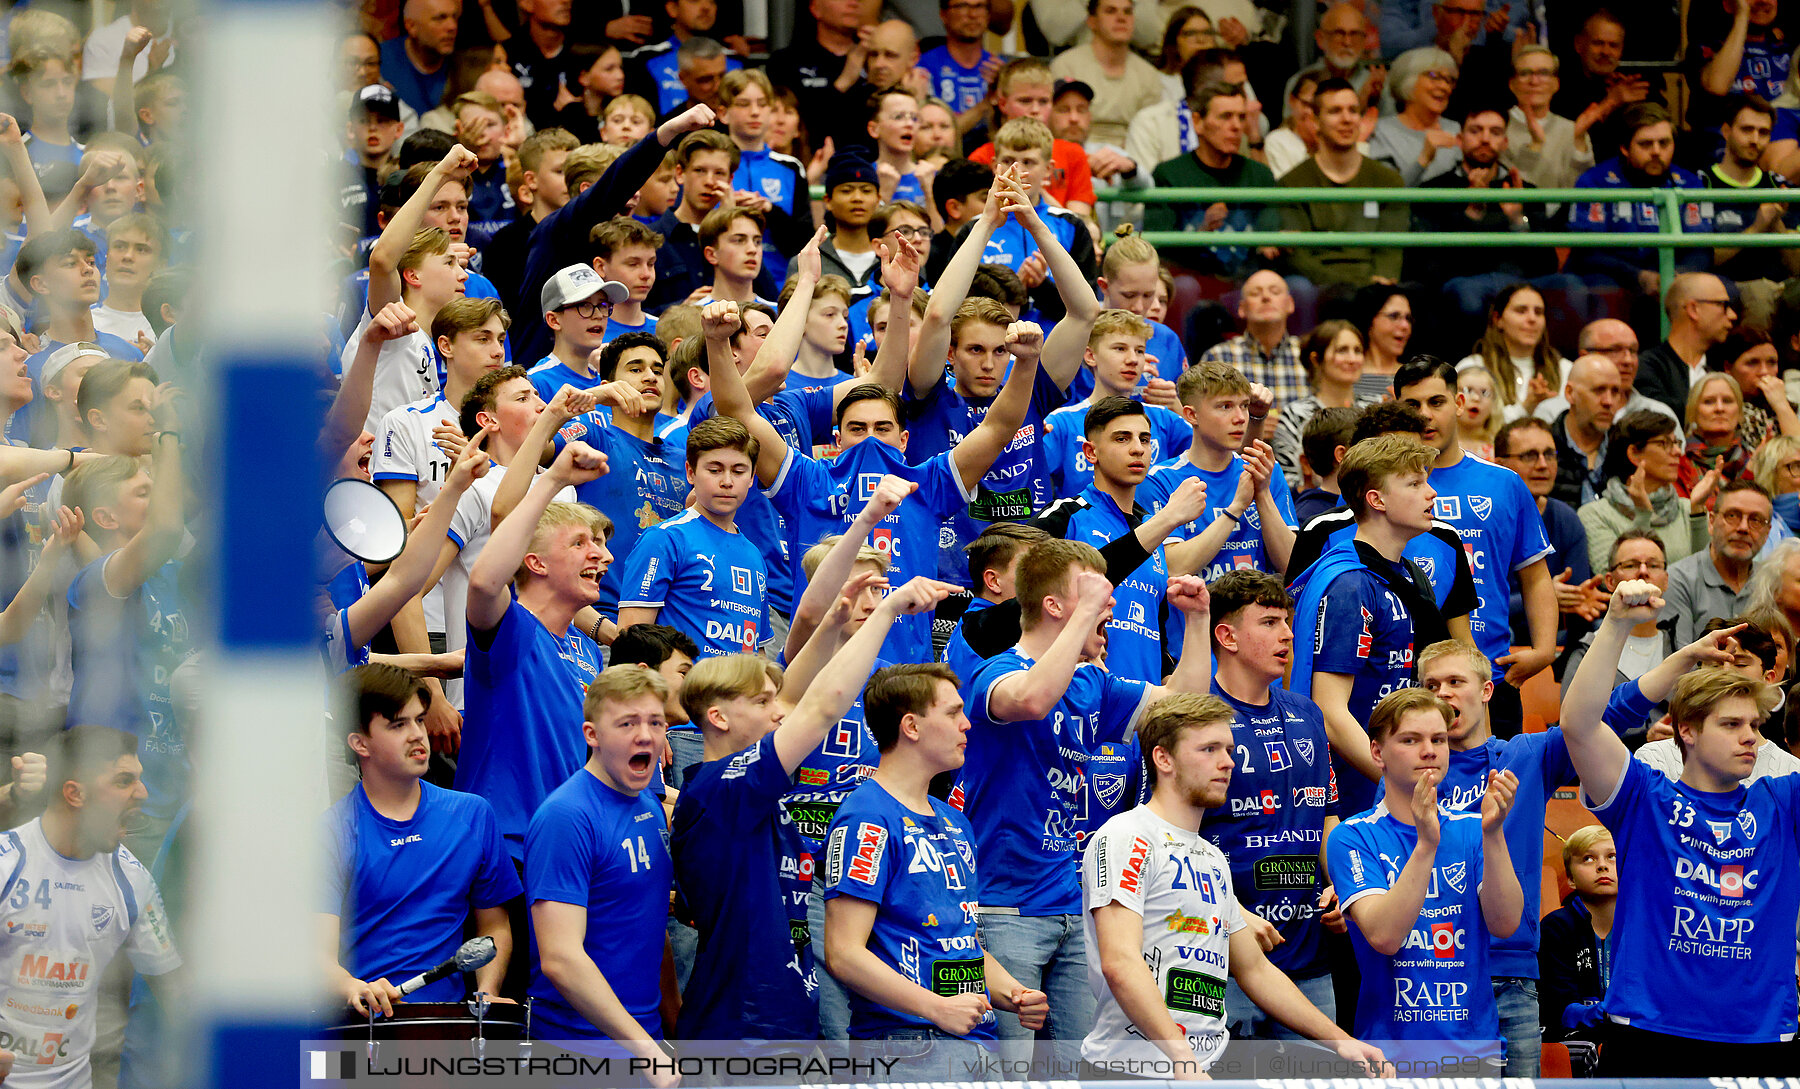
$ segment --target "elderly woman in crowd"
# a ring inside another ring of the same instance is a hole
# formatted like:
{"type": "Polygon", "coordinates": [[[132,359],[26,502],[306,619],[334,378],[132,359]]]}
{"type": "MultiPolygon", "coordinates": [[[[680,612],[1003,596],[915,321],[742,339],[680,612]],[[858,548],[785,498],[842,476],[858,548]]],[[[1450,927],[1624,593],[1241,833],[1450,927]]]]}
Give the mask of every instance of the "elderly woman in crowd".
{"type": "Polygon", "coordinates": [[[1394,62],[1389,79],[1399,112],[1379,120],[1369,141],[1369,157],[1398,169],[1406,186],[1414,186],[1453,169],[1460,160],[1459,125],[1443,117],[1460,74],[1457,62],[1449,53],[1431,46],[1403,52],[1394,62]]]}
{"type": "Polygon", "coordinates": [[[1591,566],[1597,571],[1608,569],[1614,541],[1628,529],[1654,530],[1661,539],[1667,564],[1674,564],[1708,545],[1704,505],[1717,481],[1710,477],[1692,500],[1677,493],[1682,455],[1674,419],[1643,409],[1615,423],[1608,437],[1602,495],[1580,507],[1578,514],[1587,534],[1591,566]]]}
{"type": "Polygon", "coordinates": [[[1721,482],[1746,477],[1755,444],[1746,442],[1742,429],[1745,417],[1743,393],[1737,380],[1727,373],[1711,373],[1690,388],[1685,415],[1687,441],[1676,487],[1681,494],[1695,497],[1695,510],[1703,509],[1704,501],[1696,497],[1703,489],[1709,494],[1721,482]],[[1712,480],[1710,489],[1703,484],[1709,476],[1712,480]]]}
{"type": "Polygon", "coordinates": [[[1771,495],[1776,514],[1791,532],[1800,533],[1800,437],[1778,435],[1767,440],[1752,456],[1749,468],[1750,477],[1771,495]]]}

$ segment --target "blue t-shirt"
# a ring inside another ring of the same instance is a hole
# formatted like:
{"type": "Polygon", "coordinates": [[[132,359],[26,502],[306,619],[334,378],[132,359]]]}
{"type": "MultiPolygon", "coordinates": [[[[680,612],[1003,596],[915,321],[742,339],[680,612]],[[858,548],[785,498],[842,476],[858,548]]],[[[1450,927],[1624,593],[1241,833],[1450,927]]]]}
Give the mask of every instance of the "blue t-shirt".
{"type": "Polygon", "coordinates": [[[813,875],[814,855],[806,849],[781,800],[792,782],[777,753],[773,733],[732,757],[703,763],[683,786],[675,811],[671,836],[677,880],[700,934],[698,950],[677,1023],[677,1037],[696,1040],[811,1039],[818,1034],[816,982],[807,925],[807,896],[813,875]]]}
{"type": "MultiPolygon", "coordinates": [[[[1499,1026],[1488,961],[1489,933],[1478,896],[1484,867],[1480,814],[1439,814],[1440,837],[1425,899],[1401,949],[1391,957],[1374,950],[1353,921],[1349,931],[1361,977],[1354,1032],[1364,1040],[1491,1041],[1498,1052],[1499,1026]]],[[[1389,891],[1419,842],[1416,828],[1393,818],[1384,803],[1339,824],[1327,842],[1327,867],[1347,919],[1351,905],[1368,896],[1389,891]]]]}
{"type": "Polygon", "coordinates": [[[961,681],[969,680],[985,659],[977,655],[966,638],[964,625],[970,616],[996,604],[978,596],[971,599],[949,639],[944,652],[944,662],[949,665],[961,681]]]}
{"type": "MultiPolygon", "coordinates": [[[[1051,489],[1043,442],[1044,418],[1063,404],[1066,394],[1041,367],[1035,376],[1031,402],[1021,426],[978,484],[975,495],[947,520],[955,539],[947,537],[937,578],[966,588],[969,584],[966,558],[961,549],[994,521],[1023,521],[1058,497],[1051,489]]],[[[951,451],[982,424],[995,398],[969,399],[952,389],[953,378],[948,374],[921,397],[909,396],[905,406],[905,425],[909,432],[907,458],[917,464],[951,451]]]]}
{"type": "Polygon", "coordinates": [[[1439,807],[1447,812],[1480,812],[1490,771],[1511,770],[1520,782],[1503,828],[1509,853],[1525,897],[1520,926],[1507,938],[1493,938],[1490,951],[1491,968],[1496,976],[1537,978],[1544,814],[1548,797],[1557,789],[1577,779],[1561,729],[1553,727],[1545,732],[1519,735],[1505,740],[1490,738],[1484,745],[1464,751],[1452,751],[1445,774],[1438,787],[1439,807]]]}
{"type": "Polygon", "coordinates": [[[648,442],[609,424],[596,410],[571,420],[558,430],[553,444],[558,452],[570,441],[583,441],[608,456],[609,472],[576,488],[577,499],[609,516],[614,530],[606,545],[615,559],[600,582],[600,598],[594,605],[602,614],[616,617],[616,608],[624,587],[622,567],[647,529],[684,512],[689,486],[686,475],[684,449],[653,435],[648,442]]]}
{"type": "Polygon", "coordinates": [[[1794,969],[1795,920],[1800,911],[1800,873],[1793,864],[1800,842],[1800,776],[1769,776],[1724,794],[1697,791],[1635,759],[1629,759],[1617,788],[1591,810],[1612,831],[1623,867],[1613,929],[1612,975],[1603,1006],[1610,1019],[1649,1031],[1724,1043],[1765,1043],[1794,1038],[1797,1011],[1794,969]]]}
{"type": "MultiPolygon", "coordinates": [[[[1146,354],[1151,367],[1140,382],[1140,390],[1152,375],[1174,382],[1187,367],[1187,356],[1179,335],[1162,323],[1150,321],[1151,333],[1146,343],[1146,354]]],[[[1068,392],[1072,401],[1084,401],[1092,395],[1095,385],[1092,368],[1082,367],[1071,382],[1068,392]]]]}
{"type": "Polygon", "coordinates": [[[1228,695],[1215,680],[1211,691],[1234,709],[1233,735],[1239,765],[1233,770],[1227,804],[1208,813],[1199,832],[1225,854],[1231,865],[1232,884],[1242,906],[1274,925],[1285,940],[1268,953],[1271,962],[1293,978],[1313,978],[1328,972],[1318,898],[1326,883],[1318,869],[1326,817],[1338,813],[1337,787],[1322,713],[1313,701],[1273,686],[1265,706],[1248,705],[1228,695]]]}
{"type": "Polygon", "coordinates": [[[1478,603],[1470,615],[1471,632],[1477,647],[1495,663],[1493,680],[1501,683],[1506,670],[1497,661],[1510,652],[1512,637],[1510,619],[1510,581],[1514,573],[1546,557],[1551,550],[1537,506],[1521,478],[1515,472],[1466,454],[1454,466],[1432,470],[1429,483],[1437,493],[1433,517],[1454,527],[1461,537],[1478,595],[1478,603]]]}
{"type": "Polygon", "coordinates": [[[584,690],[599,674],[598,648],[588,637],[572,628],[557,636],[515,599],[492,631],[469,629],[466,653],[463,730],[454,783],[456,789],[481,796],[491,802],[515,861],[521,857],[528,821],[546,797],[584,765],[589,751],[582,731],[584,690]]]}
{"type": "MultiPolygon", "coordinates": [[[[1365,725],[1375,705],[1390,692],[1414,685],[1414,623],[1403,599],[1375,571],[1362,567],[1344,573],[1326,588],[1319,612],[1311,671],[1353,676],[1352,691],[1348,706],[1352,719],[1365,725]]],[[[1334,751],[1333,764],[1338,782],[1341,812],[1359,812],[1374,804],[1378,785],[1334,751]]],[[[1379,557],[1364,554],[1363,560],[1387,563],[1379,557]]],[[[1391,566],[1394,580],[1407,576],[1391,566]]],[[[1305,622],[1296,617],[1296,626],[1302,628],[1305,622]]]]}
{"type": "MultiPolygon", "coordinates": [[[[662,955],[674,875],[661,803],[649,790],[630,796],[608,786],[584,767],[580,768],[546,797],[531,819],[526,836],[525,886],[529,904],[545,901],[575,905],[587,911],[583,948],[627,1011],[654,1039],[664,1036],[659,1009],[662,955]]],[[[603,1034],[575,1010],[543,973],[535,928],[531,943],[533,1013],[544,1023],[541,1039],[603,1039],[603,1034]]]]}
{"type": "MultiPolygon", "coordinates": [[[[1046,415],[1044,430],[1044,447],[1049,469],[1051,495],[1058,497],[1078,494],[1092,483],[1094,468],[1083,453],[1085,420],[1093,405],[1075,402],[1046,415]]],[[[1157,405],[1145,405],[1144,410],[1153,435],[1147,458],[1152,465],[1187,453],[1192,441],[1192,428],[1179,414],[1157,405]]],[[[1082,373],[1091,376],[1091,370],[1084,368],[1082,373]]]]}
{"type": "MultiPolygon", "coordinates": [[[[22,442],[30,441],[34,407],[46,403],[41,383],[41,373],[51,354],[65,345],[46,336],[42,338],[40,350],[27,357],[26,364],[34,394],[32,401],[20,407],[6,422],[5,435],[7,439],[22,442]]],[[[110,358],[140,362],[144,357],[142,352],[134,345],[115,335],[97,330],[93,342],[105,350],[110,358]]]]}
{"type": "MultiPolygon", "coordinates": [[[[422,783],[420,799],[411,819],[392,820],[373,809],[360,783],[328,810],[325,824],[328,858],[325,893],[319,911],[340,917],[339,961],[354,977],[365,980],[386,978],[395,985],[452,957],[463,940],[464,927],[475,910],[501,906],[524,892],[509,857],[492,808],[484,799],[422,783]]],[[[465,977],[460,972],[413,992],[408,999],[419,1002],[456,1002],[465,998],[465,977]]]]}
{"type": "MultiPolygon", "coordinates": [[[[1003,264],[1017,272],[1028,258],[1040,250],[1036,239],[1015,219],[1010,218],[994,230],[984,249],[982,262],[1003,264]]],[[[1072,251],[1076,232],[1087,230],[1079,217],[1057,206],[1047,205],[1041,197],[1035,207],[1041,219],[1064,249],[1072,251]]]]}
{"type": "Polygon", "coordinates": [[[692,508],[645,531],[623,566],[621,608],[659,608],[658,622],[688,633],[698,645],[700,659],[734,653],[753,653],[768,636],[767,573],[759,550],[743,533],[724,530],[692,508]]]}
{"type": "Polygon", "coordinates": [[[1050,715],[1037,721],[1001,722],[992,718],[988,700],[993,687],[1006,677],[1028,670],[1033,663],[1015,647],[986,661],[964,684],[963,694],[971,726],[956,794],[974,829],[989,874],[981,890],[984,903],[1015,908],[1024,916],[1080,914],[1080,841],[1092,823],[1085,770],[1091,748],[1133,736],[1137,720],[1150,700],[1151,687],[1085,663],[1076,669],[1070,685],[1050,715]]]}
{"type": "Polygon", "coordinates": [[[170,696],[169,677],[195,650],[179,584],[180,566],[172,561],[148,577],[140,588],[123,599],[115,598],[104,584],[104,565],[119,553],[111,552],[84,567],[67,590],[73,677],[67,720],[69,726],[87,724],[108,726],[136,736],[148,797],[143,807],[146,814],[167,820],[187,801],[189,765],[184,729],[170,696]]]}
{"type": "MultiPolygon", "coordinates": [[[[930,816],[909,809],[872,779],[854,790],[838,809],[828,832],[824,899],[847,895],[878,905],[867,947],[885,964],[915,984],[947,997],[963,993],[986,993],[985,962],[976,927],[978,896],[975,838],[964,815],[933,797],[930,816]]],[[[849,1036],[872,1039],[894,1029],[930,1028],[930,1023],[913,1015],[882,1007],[851,989],[849,1036]]],[[[995,1040],[995,1021],[990,1010],[966,1038],[995,1040]]]]}
{"type": "MultiPolygon", "coordinates": [[[[814,859],[821,857],[826,834],[837,808],[847,796],[878,769],[879,749],[866,723],[862,691],[841,720],[829,730],[823,742],[802,761],[782,802],[806,849],[814,859]]],[[[872,667],[876,671],[893,663],[878,658],[872,667]]]]}
{"type": "MultiPolygon", "coordinates": [[[[787,527],[796,598],[807,582],[798,565],[806,550],[826,536],[846,532],[877,489],[883,476],[891,474],[918,485],[918,489],[872,530],[870,544],[890,556],[889,582],[896,587],[918,576],[936,577],[939,565],[940,525],[972,498],[947,452],[917,465],[908,465],[898,450],[876,437],[862,440],[829,461],[816,460],[791,448],[775,481],[764,491],[784,518],[787,527]]],[[[894,623],[880,654],[895,662],[932,662],[931,616],[920,614],[901,617],[894,623]]]]}
{"type": "Polygon", "coordinates": [[[980,104],[987,97],[988,87],[981,68],[992,59],[992,55],[983,49],[975,67],[963,67],[951,54],[947,45],[941,45],[920,55],[918,64],[929,73],[936,97],[951,105],[955,113],[964,113],[980,104]]]}
{"type": "MultiPolygon", "coordinates": [[[[1138,491],[1139,498],[1150,511],[1160,511],[1180,485],[1189,479],[1200,479],[1205,486],[1208,509],[1203,521],[1196,520],[1177,527],[1172,535],[1184,541],[1200,535],[1233,501],[1244,466],[1242,455],[1234,453],[1228,466],[1217,472],[1204,471],[1186,457],[1177,457],[1153,467],[1138,491]]],[[[1270,560],[1263,537],[1261,504],[1252,502],[1213,560],[1198,574],[1209,583],[1232,569],[1248,568],[1280,574],[1281,569],[1270,560]]],[[[1277,511],[1289,529],[1298,529],[1291,494],[1281,469],[1277,464],[1270,485],[1277,511]]]]}
{"type": "Polygon", "coordinates": [[[829,390],[838,385],[854,380],[853,375],[840,371],[834,371],[830,376],[822,378],[803,375],[790,370],[784,381],[784,392],[805,392],[817,390],[829,390]]]}
{"type": "Polygon", "coordinates": [[[553,356],[547,356],[528,370],[527,377],[542,399],[548,404],[565,384],[579,390],[587,390],[599,387],[604,381],[597,370],[590,375],[581,375],[553,356]]]}
{"type": "Polygon", "coordinates": [[[654,334],[656,322],[656,318],[645,313],[642,321],[634,325],[623,322],[616,317],[610,317],[607,327],[603,335],[602,344],[607,343],[620,336],[629,333],[637,332],[654,334]]]}
{"type": "MultiPolygon", "coordinates": [[[[1169,571],[1164,547],[1159,543],[1146,561],[1115,586],[1112,616],[1107,625],[1106,669],[1119,675],[1152,684],[1160,684],[1163,678],[1165,602],[1169,571]]],[[[1087,543],[1098,549],[1134,531],[1144,512],[1140,506],[1129,517],[1111,496],[1090,483],[1075,499],[1058,500],[1037,523],[1056,537],[1087,543]]],[[[1177,649],[1171,639],[1171,655],[1177,649]]]]}

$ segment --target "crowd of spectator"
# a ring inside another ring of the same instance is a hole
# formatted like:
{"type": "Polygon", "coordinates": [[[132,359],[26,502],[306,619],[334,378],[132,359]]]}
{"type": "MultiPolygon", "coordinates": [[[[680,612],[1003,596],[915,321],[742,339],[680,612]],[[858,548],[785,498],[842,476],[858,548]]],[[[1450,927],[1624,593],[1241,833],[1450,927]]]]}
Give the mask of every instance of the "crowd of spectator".
{"type": "MultiPolygon", "coordinates": [[[[1775,0],[1695,0],[1687,13],[1489,0],[1327,0],[1305,10],[1230,0],[813,0],[806,6],[702,0],[368,0],[341,13],[332,160],[334,305],[319,317],[319,405],[318,443],[329,476],[372,483],[410,528],[402,551],[378,564],[321,535],[314,624],[336,696],[316,783],[330,877],[316,898],[325,1019],[405,1018],[414,1003],[529,1003],[535,1035],[598,1054],[654,1059],[705,1046],[783,1055],[846,1038],[891,1063],[890,1080],[946,1078],[984,1051],[1059,1064],[1035,1077],[1224,1074],[1234,1041],[1290,1040],[1368,1070],[1426,1054],[1467,1059],[1455,1072],[1538,1076],[1545,1042],[1580,1072],[1651,1076],[1791,1073],[1800,1018],[1791,924],[1800,911],[1800,723],[1787,696],[1800,652],[1800,250],[1743,241],[1794,230],[1800,210],[1708,194],[1781,188],[1800,165],[1800,28],[1775,0]],[[1652,245],[1545,246],[1545,233],[1658,234],[1708,235],[1666,266],[1652,245]],[[399,983],[485,936],[494,959],[402,995],[399,983]],[[1506,235],[1452,248],[1331,237],[1361,232],[1506,235]],[[1393,200],[1282,199],[1289,189],[1394,189],[1393,200]],[[1518,200],[1408,199],[1445,190],[1513,190],[1518,200]],[[1547,859],[1546,815],[1581,816],[1547,859]],[[1672,189],[1674,200],[1617,200],[1605,190],[1672,189]]],[[[0,1005],[0,1078],[25,1087],[177,1084],[163,1024],[185,1001],[179,953],[207,622],[201,348],[191,328],[184,23],[160,0],[135,0],[87,29],[36,3],[9,16],[0,107],[7,273],[0,287],[0,750],[13,776],[0,790],[0,952],[21,964],[0,1005]]]]}

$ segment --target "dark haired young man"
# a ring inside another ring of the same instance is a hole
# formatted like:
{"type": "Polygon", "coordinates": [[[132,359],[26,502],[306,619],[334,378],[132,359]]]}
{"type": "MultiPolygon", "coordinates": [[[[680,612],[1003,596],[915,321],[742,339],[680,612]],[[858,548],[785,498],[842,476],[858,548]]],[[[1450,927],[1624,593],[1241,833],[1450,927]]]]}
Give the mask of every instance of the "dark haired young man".
{"type": "MultiPolygon", "coordinates": [[[[361,781],[327,813],[325,823],[330,853],[325,894],[320,901],[321,949],[332,993],[361,1015],[372,1005],[390,1017],[400,997],[396,983],[451,958],[463,940],[465,927],[472,917],[475,933],[495,940],[497,957],[475,973],[476,989],[497,996],[513,948],[505,904],[524,891],[507,853],[493,809],[485,799],[423,783],[431,752],[423,718],[432,695],[418,677],[396,666],[373,663],[348,674],[357,710],[345,741],[358,760],[361,781]]],[[[460,973],[415,991],[413,1002],[456,1002],[465,996],[460,973]]]]}

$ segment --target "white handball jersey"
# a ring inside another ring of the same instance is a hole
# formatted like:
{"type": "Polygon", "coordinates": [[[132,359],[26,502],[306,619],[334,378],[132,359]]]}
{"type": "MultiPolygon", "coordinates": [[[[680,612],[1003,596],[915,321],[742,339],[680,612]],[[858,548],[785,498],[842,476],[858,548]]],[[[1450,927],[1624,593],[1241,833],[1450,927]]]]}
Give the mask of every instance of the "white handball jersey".
{"type": "MultiPolygon", "coordinates": [[[[457,428],[460,420],[439,391],[427,397],[389,411],[381,419],[370,461],[370,476],[378,485],[385,480],[413,481],[416,485],[415,512],[436,499],[453,465],[433,439],[433,430],[442,423],[457,428]]],[[[424,618],[428,632],[445,632],[447,622],[441,585],[428,590],[423,599],[424,618]]]]}
{"type": "Polygon", "coordinates": [[[126,848],[77,862],[61,856],[46,842],[39,819],[0,835],[0,954],[0,1045],[16,1053],[15,1067],[5,1082],[7,1089],[85,1089],[92,1084],[89,1056],[96,1038],[95,1005],[103,972],[122,946],[136,969],[147,976],[165,974],[181,964],[154,879],[126,848]]]}
{"type": "MultiPolygon", "coordinates": [[[[435,355],[428,334],[421,330],[382,344],[377,357],[370,408],[363,428],[379,437],[379,425],[385,415],[392,410],[436,394],[440,388],[435,355]]],[[[348,371],[372,319],[365,306],[362,317],[346,344],[340,357],[340,372],[348,371]]]]}
{"type": "MultiPolygon", "coordinates": [[[[470,572],[491,534],[493,501],[506,473],[505,467],[490,463],[488,472],[473,482],[460,499],[448,530],[448,536],[460,549],[458,556],[446,569],[439,583],[445,617],[446,649],[452,651],[467,647],[466,603],[470,572]]],[[[444,681],[445,695],[459,712],[463,706],[463,682],[460,677],[444,681]]],[[[556,501],[577,502],[573,487],[565,487],[554,497],[556,501]]],[[[622,562],[622,557],[615,557],[614,562],[622,562]]]]}
{"type": "Polygon", "coordinates": [[[1084,935],[1087,943],[1089,984],[1097,998],[1095,1026],[1082,1045],[1082,1058],[1099,1065],[1122,1061],[1165,1062],[1168,1058],[1136,1029],[1113,996],[1103,975],[1092,911],[1116,903],[1143,917],[1143,954],[1170,1017],[1183,1029],[1203,1068],[1210,1066],[1228,1043],[1224,1006],[1228,975],[1228,936],[1245,926],[1234,894],[1225,855],[1195,831],[1178,828],[1142,805],[1113,817],[1087,839],[1082,865],[1084,935]]]}

